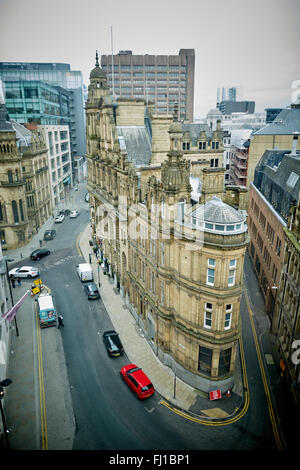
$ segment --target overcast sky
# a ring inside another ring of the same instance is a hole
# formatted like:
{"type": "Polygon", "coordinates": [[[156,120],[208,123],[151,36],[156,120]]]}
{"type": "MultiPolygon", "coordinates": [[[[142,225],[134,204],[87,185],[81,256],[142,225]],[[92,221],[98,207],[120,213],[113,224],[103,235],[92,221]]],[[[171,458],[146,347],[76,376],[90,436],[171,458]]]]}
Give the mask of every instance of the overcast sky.
{"type": "Polygon", "coordinates": [[[291,103],[296,80],[300,84],[300,0],[294,0],[78,0],[0,0],[0,61],[55,62],[69,63],[72,70],[82,70],[85,85],[89,84],[89,74],[95,63],[95,49],[101,54],[111,54],[111,26],[113,31],[113,51],[132,50],[134,54],[178,54],[181,48],[195,48],[195,117],[204,117],[210,108],[215,108],[217,88],[224,86],[242,86],[242,99],[256,101],[256,112],[263,111],[265,107],[285,107],[291,103]]]}

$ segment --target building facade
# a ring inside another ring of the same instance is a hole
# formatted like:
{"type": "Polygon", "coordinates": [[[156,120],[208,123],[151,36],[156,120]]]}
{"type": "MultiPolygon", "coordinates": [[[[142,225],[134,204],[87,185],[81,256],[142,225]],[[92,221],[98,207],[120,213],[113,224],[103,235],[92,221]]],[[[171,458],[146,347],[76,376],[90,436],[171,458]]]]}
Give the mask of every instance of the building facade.
{"type": "Polygon", "coordinates": [[[160,360],[173,368],[178,376],[194,387],[207,392],[214,386],[224,391],[233,387],[240,334],[240,303],[244,255],[249,241],[244,213],[230,206],[214,195],[222,196],[224,191],[224,172],[206,165],[202,172],[202,187],[198,203],[191,204],[191,163],[184,153],[183,148],[185,133],[182,125],[177,121],[168,124],[169,146],[165,158],[157,164],[152,164],[152,148],[148,141],[146,125],[133,125],[138,115],[144,117],[144,111],[132,113],[132,109],[143,109],[140,101],[112,101],[105,74],[97,62],[91,73],[86,109],[87,117],[87,143],[88,179],[87,186],[90,196],[91,220],[93,239],[101,255],[103,268],[125,299],[126,304],[143,331],[151,347],[160,360]]]}
{"type": "MultiPolygon", "coordinates": [[[[58,94],[58,102],[52,99],[48,100],[47,92],[44,96],[37,91],[39,100],[36,97],[36,86],[32,88],[31,96],[27,98],[28,105],[32,107],[24,110],[29,118],[35,117],[37,119],[40,117],[38,111],[43,114],[45,112],[48,122],[34,121],[40,124],[56,124],[69,125],[70,133],[72,163],[75,156],[85,157],[86,150],[85,143],[85,124],[84,103],[83,80],[81,71],[72,71],[69,64],[59,63],[0,62],[0,77],[6,86],[8,82],[8,92],[14,94],[9,99],[16,103],[17,107],[24,101],[25,95],[25,91],[32,81],[43,82],[44,86],[56,86],[56,93],[53,89],[47,90],[51,93],[58,94]],[[23,83],[21,93],[16,97],[15,93],[18,81],[23,83]],[[51,114],[51,106],[56,113],[59,107],[61,115],[51,114]],[[46,109],[42,107],[41,101],[45,99],[45,103],[46,109]],[[50,115],[54,119],[49,123],[50,115]],[[60,118],[64,119],[63,123],[60,118]],[[14,86],[11,82],[15,82],[14,86]],[[69,104],[65,102],[69,100],[69,104]],[[59,121],[56,120],[60,117],[59,121]]],[[[21,123],[32,122],[30,121],[25,121],[21,123]]],[[[16,114],[15,119],[20,122],[17,118],[16,114]]]]}
{"type": "Polygon", "coordinates": [[[244,112],[249,114],[253,114],[255,111],[255,102],[253,101],[231,101],[227,100],[229,101],[221,101],[219,104],[218,109],[224,114],[230,114],[234,112],[244,112]]]}
{"type": "Polygon", "coordinates": [[[194,84],[195,62],[195,54],[194,49],[181,49],[178,55],[135,55],[130,51],[119,51],[119,53],[112,56],[106,55],[101,55],[101,67],[107,74],[108,83],[115,96],[141,98],[147,102],[154,101],[154,114],[172,114],[175,103],[178,103],[179,109],[179,119],[193,122],[194,104],[194,84]]]}
{"type": "MultiPolygon", "coordinates": [[[[249,191],[250,185],[254,178],[255,169],[265,150],[272,149],[292,149],[293,138],[294,132],[300,132],[300,104],[294,103],[291,107],[283,110],[278,114],[274,121],[264,126],[252,134],[248,157],[247,184],[247,188],[249,191]]],[[[300,150],[300,144],[298,141],[298,150],[300,150]]]]}
{"type": "Polygon", "coordinates": [[[292,397],[297,405],[300,406],[300,363],[299,359],[300,341],[300,247],[299,243],[300,237],[300,208],[299,204],[300,198],[300,193],[298,196],[298,203],[292,207],[289,216],[287,226],[283,228],[285,243],[284,259],[275,304],[275,310],[273,330],[278,339],[278,347],[280,355],[280,364],[281,372],[288,385],[292,397]]]}
{"type": "Polygon", "coordinates": [[[65,202],[69,200],[71,188],[73,187],[73,176],[70,143],[69,126],[41,125],[37,127],[38,132],[42,135],[48,149],[47,158],[48,159],[47,163],[49,170],[52,206],[58,210],[65,202]]]}
{"type": "Polygon", "coordinates": [[[32,133],[21,125],[9,119],[3,98],[0,108],[0,196],[0,237],[3,249],[13,249],[27,244],[30,239],[39,229],[52,213],[52,207],[48,166],[47,148],[44,141],[38,133],[32,133]]]}
{"type": "Polygon", "coordinates": [[[274,307],[282,268],[284,263],[285,241],[285,233],[291,208],[297,205],[300,186],[299,178],[300,170],[300,154],[296,152],[297,140],[295,138],[294,149],[289,151],[279,150],[269,150],[265,151],[256,169],[254,181],[250,186],[248,211],[249,217],[249,229],[251,237],[249,252],[265,300],[266,310],[270,317],[273,333],[276,329],[276,319],[274,315],[274,307]]]}

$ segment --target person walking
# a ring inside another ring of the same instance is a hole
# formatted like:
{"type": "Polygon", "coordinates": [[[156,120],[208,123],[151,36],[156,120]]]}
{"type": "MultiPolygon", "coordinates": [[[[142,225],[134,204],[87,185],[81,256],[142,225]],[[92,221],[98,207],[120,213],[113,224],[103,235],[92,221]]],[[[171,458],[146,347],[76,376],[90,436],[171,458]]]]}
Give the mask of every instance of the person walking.
{"type": "Polygon", "coordinates": [[[18,286],[21,286],[21,278],[18,278],[18,286]]]}
{"type": "Polygon", "coordinates": [[[15,279],[13,278],[11,278],[11,284],[14,289],[15,287],[15,279]]]}
{"type": "Polygon", "coordinates": [[[58,328],[59,330],[60,326],[64,327],[63,320],[63,319],[62,315],[59,315],[58,318],[58,328]]]}

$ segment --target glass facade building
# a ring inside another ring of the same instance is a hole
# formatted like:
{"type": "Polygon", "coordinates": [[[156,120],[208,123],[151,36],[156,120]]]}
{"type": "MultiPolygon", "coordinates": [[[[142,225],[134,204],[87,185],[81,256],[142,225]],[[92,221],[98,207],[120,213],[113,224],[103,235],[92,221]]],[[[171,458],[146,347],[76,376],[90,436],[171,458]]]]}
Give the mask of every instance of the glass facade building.
{"type": "Polygon", "coordinates": [[[25,81],[15,80],[5,82],[5,99],[7,111],[10,118],[22,124],[34,122],[38,124],[59,125],[69,125],[71,121],[70,116],[70,93],[65,89],[51,85],[41,81],[31,80],[25,81]]]}
{"type": "Polygon", "coordinates": [[[81,71],[71,71],[70,64],[58,63],[3,62],[0,62],[0,78],[4,83],[5,89],[9,83],[8,91],[11,97],[8,106],[14,111],[14,115],[10,114],[10,109],[8,111],[10,117],[20,122],[22,111],[25,117],[30,118],[32,123],[33,116],[49,122],[39,122],[42,124],[68,124],[70,132],[72,162],[75,156],[80,156],[85,157],[86,150],[85,143],[85,119],[83,85],[83,80],[81,71]],[[69,94],[69,114],[67,120],[67,109],[68,105],[62,90],[57,89],[58,98],[52,87],[59,87],[69,94]],[[17,85],[12,86],[12,81],[28,82],[29,86],[23,84],[23,89],[18,91],[17,85]],[[40,82],[44,84],[34,91],[34,86],[29,85],[34,82],[40,82]],[[59,116],[55,114],[58,110],[58,106],[60,106],[61,117],[63,121],[59,121],[54,122],[59,116]],[[28,111],[26,103],[22,108],[25,98],[28,104],[28,111]],[[44,95],[38,95],[43,90],[44,95]],[[32,91],[29,90],[31,86],[32,91]]]}

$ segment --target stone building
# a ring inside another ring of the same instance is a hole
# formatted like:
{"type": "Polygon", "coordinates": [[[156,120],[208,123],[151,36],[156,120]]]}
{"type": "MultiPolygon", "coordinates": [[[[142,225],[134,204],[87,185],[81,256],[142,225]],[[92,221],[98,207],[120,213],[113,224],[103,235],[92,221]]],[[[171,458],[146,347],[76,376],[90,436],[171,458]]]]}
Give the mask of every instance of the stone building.
{"type": "Polygon", "coordinates": [[[276,331],[276,319],[274,315],[274,304],[279,283],[280,274],[284,260],[285,238],[284,231],[287,226],[290,209],[297,204],[300,183],[299,179],[300,169],[299,152],[296,152],[297,142],[297,136],[295,136],[294,143],[292,150],[266,150],[257,166],[253,183],[251,183],[249,195],[248,220],[251,242],[249,246],[249,252],[265,301],[266,310],[270,317],[273,332],[276,331]]]}
{"type": "Polygon", "coordinates": [[[285,246],[282,270],[276,298],[274,315],[273,330],[276,334],[278,339],[278,347],[280,355],[280,366],[282,373],[290,388],[291,394],[296,403],[300,406],[300,304],[300,205],[300,192],[299,190],[298,202],[291,208],[287,226],[283,228],[285,242],[285,246]]]}
{"type": "Polygon", "coordinates": [[[25,188],[26,183],[23,176],[22,163],[22,156],[18,149],[16,133],[7,115],[6,109],[4,104],[0,102],[0,199],[0,237],[3,248],[15,248],[27,244],[29,233],[29,225],[26,207],[25,188]]]}
{"type": "MultiPolygon", "coordinates": [[[[292,148],[293,136],[295,132],[300,132],[300,102],[295,102],[288,108],[281,111],[274,120],[253,133],[251,137],[251,141],[248,154],[247,177],[246,187],[249,191],[250,185],[254,178],[255,169],[265,150],[278,149],[288,149],[292,148]]],[[[300,144],[298,141],[298,150],[300,150],[300,144]]]]}
{"type": "Polygon", "coordinates": [[[191,385],[206,392],[216,387],[224,391],[234,386],[234,376],[240,333],[240,304],[244,256],[248,241],[247,227],[244,212],[234,208],[223,202],[224,192],[224,170],[206,164],[201,173],[199,199],[192,202],[191,163],[184,153],[182,145],[185,136],[181,125],[176,119],[168,125],[168,150],[164,139],[165,158],[153,165],[152,158],[153,143],[147,132],[144,105],[138,100],[112,101],[104,72],[96,61],[96,66],[91,72],[86,106],[88,179],[87,186],[90,196],[91,218],[93,239],[101,254],[104,269],[120,292],[158,358],[176,371],[176,375],[191,385]]]}
{"type": "Polygon", "coordinates": [[[52,213],[52,205],[50,195],[50,186],[47,156],[47,150],[44,140],[36,133],[31,132],[21,125],[9,119],[3,99],[0,103],[0,219],[0,237],[3,249],[12,249],[26,245],[31,237],[36,233],[52,213]]]}

